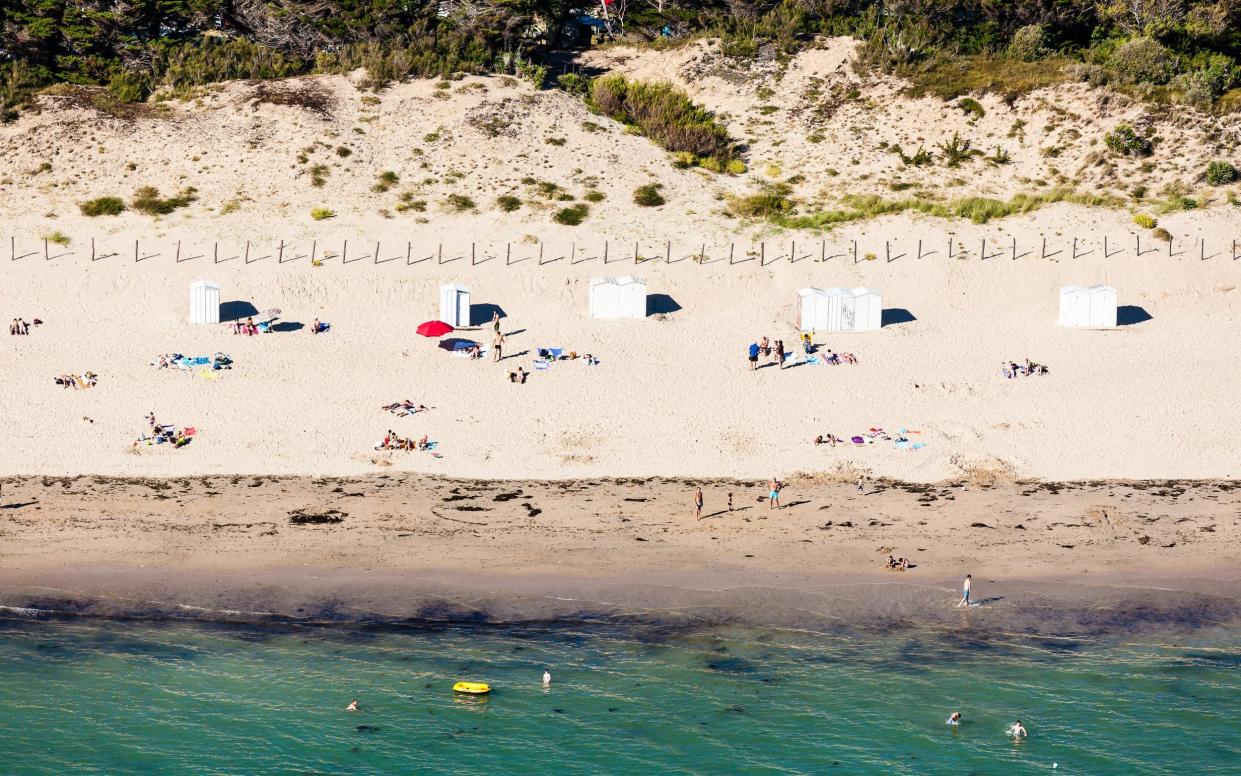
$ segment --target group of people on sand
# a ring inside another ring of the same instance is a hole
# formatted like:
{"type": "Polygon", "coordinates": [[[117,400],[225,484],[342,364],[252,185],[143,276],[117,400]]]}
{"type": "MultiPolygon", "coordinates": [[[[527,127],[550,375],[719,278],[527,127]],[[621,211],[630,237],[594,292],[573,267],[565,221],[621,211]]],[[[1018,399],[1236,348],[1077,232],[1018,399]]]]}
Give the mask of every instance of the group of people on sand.
{"type": "Polygon", "coordinates": [[[189,444],[192,438],[196,433],[196,428],[192,427],[179,428],[172,424],[162,424],[157,421],[155,414],[152,410],[145,418],[148,426],[148,432],[139,435],[133,444],[133,449],[137,448],[139,444],[144,442],[148,445],[170,443],[175,448],[180,448],[189,444]]]}
{"type": "MultiPolygon", "coordinates": [[[[31,324],[25,321],[21,318],[15,318],[11,320],[10,330],[10,334],[17,336],[24,336],[29,334],[31,324]]],[[[32,322],[36,325],[42,324],[40,319],[36,319],[32,322]]]]}
{"type": "Polygon", "coordinates": [[[757,370],[760,358],[769,359],[769,363],[773,363],[782,370],[788,356],[783,341],[778,339],[773,344],[766,335],[757,341],[750,344],[748,348],[748,357],[751,367],[751,371],[757,370]]]}
{"type": "Polygon", "coordinates": [[[382,409],[391,413],[395,414],[399,417],[403,417],[421,412],[425,412],[432,409],[422,404],[416,404],[411,400],[407,399],[401,402],[384,405],[382,409]]]}
{"type": "Polygon", "coordinates": [[[245,334],[249,336],[253,336],[260,333],[259,326],[254,322],[253,317],[247,317],[244,322],[239,319],[234,321],[230,324],[230,328],[233,334],[245,334]]]}
{"type": "MultiPolygon", "coordinates": [[[[748,355],[751,371],[759,369],[759,359],[769,359],[769,363],[783,369],[791,354],[786,348],[783,340],[778,339],[771,343],[768,337],[764,336],[748,346],[748,355]]],[[[828,350],[816,358],[822,358],[824,363],[831,365],[856,364],[859,360],[851,353],[838,353],[828,350]]],[[[810,332],[802,332],[800,342],[806,359],[811,363],[818,363],[810,357],[819,351],[819,347],[813,343],[810,332]]]]}
{"type": "Polygon", "coordinates": [[[1047,375],[1049,373],[1046,365],[1034,363],[1030,359],[1026,358],[1023,366],[1011,360],[1002,364],[1002,373],[1005,378],[1011,379],[1023,376],[1047,375]]]}
{"type": "Polygon", "coordinates": [[[424,435],[421,439],[416,442],[411,439],[403,438],[399,436],[393,431],[389,430],[380,444],[375,447],[376,450],[426,451],[431,449],[431,445],[428,436],[424,435]]]}
{"type": "Polygon", "coordinates": [[[98,375],[92,371],[87,371],[83,375],[63,374],[54,378],[55,383],[66,389],[88,389],[94,387],[98,381],[98,375]]]}

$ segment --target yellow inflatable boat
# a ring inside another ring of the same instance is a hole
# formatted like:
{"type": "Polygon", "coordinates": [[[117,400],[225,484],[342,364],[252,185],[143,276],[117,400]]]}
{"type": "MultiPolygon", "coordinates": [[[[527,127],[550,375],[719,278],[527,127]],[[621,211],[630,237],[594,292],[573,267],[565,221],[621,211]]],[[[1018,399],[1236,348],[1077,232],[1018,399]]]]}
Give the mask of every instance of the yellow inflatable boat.
{"type": "Polygon", "coordinates": [[[487,683],[480,682],[460,681],[453,685],[453,691],[457,693],[476,695],[481,695],[489,693],[491,688],[487,683]]]}

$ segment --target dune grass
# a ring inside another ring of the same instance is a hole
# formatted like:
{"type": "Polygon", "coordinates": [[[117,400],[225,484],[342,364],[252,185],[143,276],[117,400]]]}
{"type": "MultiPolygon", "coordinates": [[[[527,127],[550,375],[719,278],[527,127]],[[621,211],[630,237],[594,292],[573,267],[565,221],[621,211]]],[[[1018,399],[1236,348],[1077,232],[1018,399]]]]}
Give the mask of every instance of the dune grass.
{"type": "Polygon", "coordinates": [[[911,212],[942,218],[963,218],[982,225],[993,220],[1032,212],[1050,204],[1061,202],[1093,206],[1117,207],[1123,204],[1111,198],[1064,189],[1055,189],[1041,194],[1017,194],[1007,200],[982,197],[967,197],[941,202],[937,202],[919,198],[887,199],[877,195],[849,195],[842,198],[840,208],[805,214],[793,214],[791,200],[783,199],[790,204],[772,201],[773,192],[769,190],[730,202],[730,210],[739,215],[746,215],[745,204],[754,197],[763,199],[762,207],[755,213],[783,227],[801,229],[829,229],[834,225],[911,212]]]}

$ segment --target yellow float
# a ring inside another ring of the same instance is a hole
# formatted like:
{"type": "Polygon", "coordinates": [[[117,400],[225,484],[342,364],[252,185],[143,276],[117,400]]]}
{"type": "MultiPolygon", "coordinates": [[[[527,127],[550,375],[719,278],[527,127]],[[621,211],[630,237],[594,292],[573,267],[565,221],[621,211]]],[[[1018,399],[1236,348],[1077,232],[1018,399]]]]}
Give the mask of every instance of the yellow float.
{"type": "Polygon", "coordinates": [[[480,695],[489,694],[491,687],[486,683],[480,682],[460,681],[453,685],[453,692],[474,695],[480,695]]]}

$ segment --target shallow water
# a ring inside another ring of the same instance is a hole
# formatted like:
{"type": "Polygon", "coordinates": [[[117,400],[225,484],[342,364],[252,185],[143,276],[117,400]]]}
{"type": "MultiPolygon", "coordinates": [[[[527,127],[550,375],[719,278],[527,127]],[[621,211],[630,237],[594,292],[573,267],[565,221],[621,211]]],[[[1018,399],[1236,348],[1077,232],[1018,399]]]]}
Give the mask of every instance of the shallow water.
{"type": "Polygon", "coordinates": [[[6,774],[511,773],[633,773],[1046,774],[1106,774],[1241,774],[1241,639],[1236,631],[1199,632],[1171,643],[1100,643],[923,632],[843,637],[752,630],[670,631],[594,626],[545,628],[439,627],[399,630],[240,627],[73,620],[0,623],[0,771],[6,774]],[[450,685],[459,678],[489,681],[496,690],[486,699],[454,697],[450,685]],[[1028,726],[1030,738],[1016,745],[1002,733],[1016,717],[1028,726]],[[951,710],[961,710],[966,721],[954,730],[943,723],[951,710]],[[540,686],[544,666],[554,673],[549,691],[540,686]],[[342,711],[355,696],[363,711],[342,711]]]}

